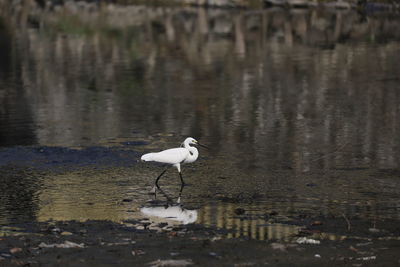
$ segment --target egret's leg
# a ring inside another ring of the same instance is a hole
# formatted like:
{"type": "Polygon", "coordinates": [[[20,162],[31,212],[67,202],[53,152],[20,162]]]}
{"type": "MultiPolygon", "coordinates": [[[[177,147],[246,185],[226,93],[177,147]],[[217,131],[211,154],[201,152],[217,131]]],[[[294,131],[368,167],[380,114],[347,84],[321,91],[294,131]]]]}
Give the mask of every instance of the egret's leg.
{"type": "Polygon", "coordinates": [[[178,163],[174,165],[178,170],[182,185],[186,185],[185,184],[183,180],[183,178],[181,172],[180,163],[178,163]]]}
{"type": "Polygon", "coordinates": [[[183,189],[185,186],[185,184],[182,184],[180,189],[179,196],[180,197],[183,191],[183,189]]]}
{"type": "Polygon", "coordinates": [[[181,201],[181,197],[183,190],[183,189],[185,185],[186,184],[182,184],[180,190],[177,202],[179,205],[181,201]]]}
{"type": "Polygon", "coordinates": [[[158,184],[158,182],[161,177],[167,170],[166,168],[157,178],[155,184],[157,187],[158,188],[160,188],[158,184]]]}
{"type": "Polygon", "coordinates": [[[185,184],[185,183],[183,179],[181,172],[179,172],[180,177],[182,186],[181,189],[182,189],[185,184]]]}

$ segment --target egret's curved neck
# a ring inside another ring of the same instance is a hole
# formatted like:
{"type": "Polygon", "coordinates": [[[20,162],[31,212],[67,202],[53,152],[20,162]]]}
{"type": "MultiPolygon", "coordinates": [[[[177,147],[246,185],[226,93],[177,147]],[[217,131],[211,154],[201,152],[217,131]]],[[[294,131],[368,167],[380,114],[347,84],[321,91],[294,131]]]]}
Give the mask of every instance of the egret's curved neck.
{"type": "Polygon", "coordinates": [[[185,161],[185,163],[190,163],[195,161],[196,160],[197,160],[199,153],[196,147],[193,147],[188,144],[186,145],[185,143],[185,148],[189,150],[190,154],[189,156],[185,161]]]}
{"type": "Polygon", "coordinates": [[[189,140],[185,140],[183,144],[183,147],[187,149],[189,149],[191,146],[189,144],[190,141],[189,140]]]}

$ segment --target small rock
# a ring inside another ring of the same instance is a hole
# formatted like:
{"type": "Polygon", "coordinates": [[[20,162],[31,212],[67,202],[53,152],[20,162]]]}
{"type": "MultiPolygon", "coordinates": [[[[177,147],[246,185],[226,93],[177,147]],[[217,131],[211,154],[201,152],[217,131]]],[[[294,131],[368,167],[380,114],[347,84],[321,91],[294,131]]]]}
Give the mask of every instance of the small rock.
{"type": "Polygon", "coordinates": [[[283,252],[286,251],[286,246],[284,244],[278,243],[272,243],[271,245],[272,249],[277,250],[279,250],[283,252]]]}
{"type": "Polygon", "coordinates": [[[361,257],[357,258],[357,260],[361,260],[365,261],[372,260],[376,260],[376,256],[367,256],[365,257],[361,257]]]}
{"type": "Polygon", "coordinates": [[[131,254],[134,256],[137,256],[145,254],[146,253],[142,250],[138,249],[136,250],[132,250],[131,254]]]}
{"type": "Polygon", "coordinates": [[[315,254],[314,257],[317,258],[321,258],[321,255],[319,254],[315,254]]]}
{"type": "Polygon", "coordinates": [[[375,228],[369,228],[369,231],[372,233],[378,233],[381,231],[379,229],[375,228]]]}
{"type": "Polygon", "coordinates": [[[17,247],[13,247],[15,248],[11,248],[10,251],[11,254],[14,254],[22,251],[22,249],[17,247]]]}

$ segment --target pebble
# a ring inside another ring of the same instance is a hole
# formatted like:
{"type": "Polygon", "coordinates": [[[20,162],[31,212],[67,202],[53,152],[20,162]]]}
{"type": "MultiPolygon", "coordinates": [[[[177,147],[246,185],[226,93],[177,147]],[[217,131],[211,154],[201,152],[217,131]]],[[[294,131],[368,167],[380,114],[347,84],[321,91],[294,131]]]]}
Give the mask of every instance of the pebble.
{"type": "Polygon", "coordinates": [[[67,231],[63,231],[62,233],[61,231],[61,235],[65,236],[72,235],[72,233],[67,231]]]}

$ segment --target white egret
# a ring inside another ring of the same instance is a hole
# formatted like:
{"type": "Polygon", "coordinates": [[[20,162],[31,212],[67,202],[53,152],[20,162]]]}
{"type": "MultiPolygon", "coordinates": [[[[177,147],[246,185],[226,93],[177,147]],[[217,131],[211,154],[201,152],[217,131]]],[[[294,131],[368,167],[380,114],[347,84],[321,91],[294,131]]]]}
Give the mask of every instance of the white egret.
{"type": "MultiPolygon", "coordinates": [[[[193,138],[189,137],[185,139],[182,145],[183,147],[168,149],[160,152],[144,154],[141,158],[142,161],[152,161],[162,163],[169,164],[177,168],[178,170],[182,185],[185,185],[181,172],[181,164],[186,163],[191,163],[197,160],[199,153],[196,147],[190,145],[199,145],[207,148],[206,146],[199,144],[200,143],[193,138]]],[[[158,182],[161,177],[167,170],[166,168],[157,178],[155,184],[159,189],[158,182]]]]}

